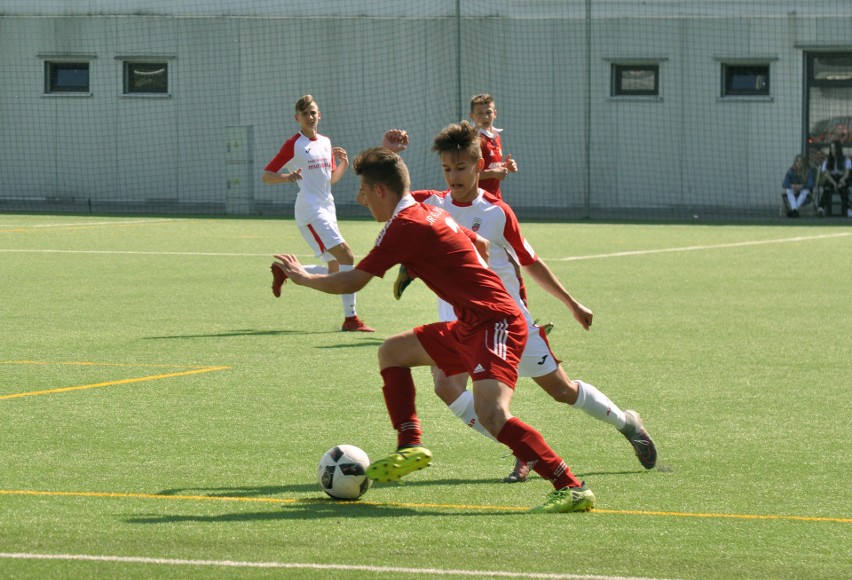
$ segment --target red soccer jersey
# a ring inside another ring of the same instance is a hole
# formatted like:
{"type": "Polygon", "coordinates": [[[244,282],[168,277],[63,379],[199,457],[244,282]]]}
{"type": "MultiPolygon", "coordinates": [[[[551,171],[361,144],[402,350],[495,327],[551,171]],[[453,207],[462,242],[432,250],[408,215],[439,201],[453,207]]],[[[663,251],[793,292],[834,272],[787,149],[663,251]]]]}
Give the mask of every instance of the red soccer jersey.
{"type": "MultiPolygon", "coordinates": [[[[489,134],[482,130],[479,131],[480,145],[484,162],[484,168],[488,169],[502,162],[502,145],[500,136],[498,132],[494,131],[489,134]]],[[[502,199],[500,186],[501,182],[499,179],[480,179],[479,183],[479,187],[487,191],[497,197],[497,199],[502,199]]]]}
{"type": "Polygon", "coordinates": [[[411,196],[404,196],[397,207],[393,216],[386,224],[369,254],[358,263],[357,268],[379,277],[396,264],[403,264],[410,274],[420,279],[442,299],[453,305],[458,321],[473,326],[488,321],[521,316],[521,311],[495,273],[488,269],[471,241],[476,238],[473,232],[459,226],[447,212],[440,208],[416,202],[411,196]]]}

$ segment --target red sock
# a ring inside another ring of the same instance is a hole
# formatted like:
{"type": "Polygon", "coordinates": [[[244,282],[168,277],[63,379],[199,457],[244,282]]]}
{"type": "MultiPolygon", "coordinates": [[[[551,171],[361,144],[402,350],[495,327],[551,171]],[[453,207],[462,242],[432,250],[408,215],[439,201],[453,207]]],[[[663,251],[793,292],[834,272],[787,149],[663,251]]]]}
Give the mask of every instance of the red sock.
{"type": "Polygon", "coordinates": [[[390,367],[381,371],[383,382],[383,394],[392,424],[398,435],[398,447],[407,446],[421,446],[421,429],[415,406],[415,388],[410,368],[400,367],[390,367]]]}
{"type": "Polygon", "coordinates": [[[510,448],[516,457],[522,461],[534,462],[530,467],[544,478],[552,482],[556,489],[561,489],[567,487],[581,487],[581,482],[576,479],[563,459],[557,455],[536,430],[514,417],[506,422],[498,434],[497,440],[510,448]]]}

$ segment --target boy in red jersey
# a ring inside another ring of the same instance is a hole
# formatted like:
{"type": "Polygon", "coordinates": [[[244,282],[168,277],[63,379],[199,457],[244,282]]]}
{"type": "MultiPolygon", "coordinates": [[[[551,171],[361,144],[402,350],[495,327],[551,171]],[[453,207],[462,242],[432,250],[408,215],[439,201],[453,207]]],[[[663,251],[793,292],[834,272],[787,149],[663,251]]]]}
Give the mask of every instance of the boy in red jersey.
{"type": "Polygon", "coordinates": [[[487,253],[488,243],[473,232],[459,226],[445,210],[416,202],[409,192],[410,184],[408,170],[399,155],[379,146],[360,153],[353,166],[361,180],[358,201],[368,207],[376,221],[386,222],[371,252],[351,271],[325,275],[308,274],[293,255],[276,255],[285,273],[294,283],[332,294],[359,291],[375,276],[382,277],[393,265],[402,264],[455,310],[457,320],[428,324],[388,338],[379,349],[379,363],[386,405],[397,436],[397,451],[369,465],[367,475],[378,482],[394,481],[431,463],[431,452],[422,445],[422,434],[415,404],[415,388],[410,369],[417,366],[436,366],[449,375],[468,372],[473,380],[474,403],[480,422],[498,441],[508,446],[515,456],[532,464],[534,470],[555,486],[544,504],[531,510],[540,513],[586,511],[595,505],[594,493],[574,477],[564,460],[556,454],[537,431],[510,414],[509,407],[517,377],[517,367],[527,339],[527,324],[518,306],[479,254],[487,253]]]}
{"type": "MultiPolygon", "coordinates": [[[[348,165],[348,155],[342,147],[332,147],[329,139],[318,133],[318,126],[321,116],[317,103],[311,95],[304,95],[295,104],[295,120],[299,123],[300,131],[285,142],[274,159],[266,165],[262,178],[263,182],[270,185],[295,182],[300,184],[294,210],[295,220],[303,237],[316,256],[327,262],[327,266],[308,266],[314,272],[333,272],[351,270],[354,266],[354,255],[339,231],[331,186],[341,179],[348,165]]],[[[341,296],[344,314],[343,331],[374,332],[357,316],[355,293],[341,296]]],[[[275,297],[280,297],[282,285],[286,282],[286,276],[278,265],[273,263],[271,267],[273,278],[272,290],[275,297]]]]}
{"type": "Polygon", "coordinates": [[[479,179],[479,187],[487,191],[499,199],[502,199],[501,182],[507,175],[518,171],[517,164],[509,153],[504,160],[502,154],[502,144],[500,133],[504,130],[493,127],[493,123],[497,116],[497,111],[493,97],[488,93],[472,96],[470,106],[470,117],[479,128],[480,138],[480,145],[484,162],[484,166],[479,179]]]}
{"type": "MultiPolygon", "coordinates": [[[[528,324],[528,340],[518,368],[519,377],[530,377],[555,400],[566,404],[614,427],[626,437],[643,467],[650,469],[656,465],[656,447],[637,413],[631,410],[623,411],[594,385],[578,380],[571,380],[551,349],[544,330],[536,325],[525,301],[521,297],[515,265],[519,263],[536,283],[568,308],[575,320],[586,330],[590,329],[594,314],[572,296],[524,237],[515,214],[508,204],[495,198],[477,186],[481,158],[478,131],[466,122],[446,126],[432,141],[432,150],[440,156],[443,175],[448,188],[444,191],[428,190],[411,192],[416,200],[445,209],[459,225],[470,228],[490,242],[489,268],[500,276],[504,286],[520,308],[528,324]]],[[[433,380],[436,393],[462,422],[485,436],[494,437],[477,422],[472,393],[466,390],[467,374],[448,376],[439,369],[433,369],[433,380]]],[[[409,141],[406,131],[392,129],[385,133],[382,145],[398,153],[407,148],[409,141]]],[[[513,483],[525,481],[529,472],[528,464],[516,460],[513,472],[502,481],[513,483]]],[[[454,320],[454,313],[443,300],[439,300],[439,320],[454,320]]]]}

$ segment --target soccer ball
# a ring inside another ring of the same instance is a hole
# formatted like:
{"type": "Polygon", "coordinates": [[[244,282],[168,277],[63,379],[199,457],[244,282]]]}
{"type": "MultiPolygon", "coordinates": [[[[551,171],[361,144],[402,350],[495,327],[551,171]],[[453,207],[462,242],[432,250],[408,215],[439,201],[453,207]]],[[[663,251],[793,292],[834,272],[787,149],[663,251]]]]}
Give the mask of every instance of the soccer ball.
{"type": "Polygon", "coordinates": [[[358,499],[370,488],[371,481],[366,474],[370,461],[366,453],[358,447],[350,445],[338,445],[328,450],[320,460],[318,468],[318,477],[319,483],[324,492],[335,499],[352,500],[358,499]]]}

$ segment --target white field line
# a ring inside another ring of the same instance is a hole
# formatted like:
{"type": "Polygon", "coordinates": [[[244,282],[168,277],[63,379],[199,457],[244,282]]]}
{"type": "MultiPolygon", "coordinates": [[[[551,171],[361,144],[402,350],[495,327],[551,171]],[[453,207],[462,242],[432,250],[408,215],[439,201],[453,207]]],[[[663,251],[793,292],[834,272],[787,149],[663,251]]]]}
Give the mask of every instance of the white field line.
{"type": "MultiPolygon", "coordinates": [[[[559,258],[547,258],[546,261],[573,261],[649,255],[653,254],[734,248],[753,246],[800,242],[846,237],[852,236],[852,232],[835,233],[765,240],[758,240],[717,244],[701,245],[654,249],[617,252],[579,256],[571,256],[559,258]]],[[[164,252],[142,251],[40,249],[0,249],[0,253],[44,253],[67,254],[122,255],[196,256],[203,257],[272,257],[267,253],[235,253],[213,252],[164,252]]],[[[306,254],[296,254],[301,257],[306,254]]]]}
{"type": "Polygon", "coordinates": [[[109,556],[97,555],[72,554],[0,553],[1,559],[113,562],[118,563],[160,565],[165,566],[198,566],[244,568],[321,570],[397,574],[416,574],[420,575],[493,577],[580,580],[651,580],[647,578],[634,577],[548,573],[532,573],[478,570],[465,570],[355,565],[322,564],[279,562],[261,562],[218,560],[198,560],[140,557],[109,556]]]}
{"type": "Polygon", "coordinates": [[[0,249],[0,253],[36,253],[59,254],[84,254],[107,255],[137,255],[160,256],[189,256],[212,257],[272,257],[273,253],[226,253],[204,252],[174,252],[140,251],[104,250],[72,250],[50,249],[0,249]]]}
{"type": "Polygon", "coordinates": [[[87,227],[101,226],[146,224],[153,223],[182,222],[188,220],[183,219],[164,218],[160,219],[146,219],[117,221],[97,222],[63,223],[49,224],[4,224],[0,223],[0,228],[12,228],[25,230],[31,228],[64,228],[87,227]]]}
{"type": "Polygon", "coordinates": [[[641,250],[618,252],[602,254],[558,258],[548,261],[572,261],[607,258],[646,255],[664,253],[719,249],[775,244],[809,241],[850,236],[852,232],[837,233],[766,240],[759,240],[718,244],[702,245],[646,250],[641,250]]]}

